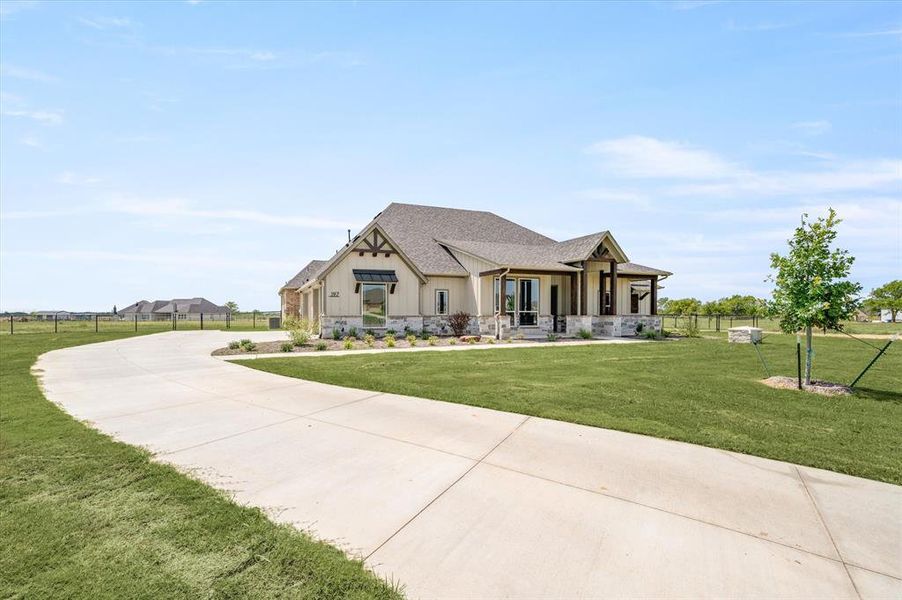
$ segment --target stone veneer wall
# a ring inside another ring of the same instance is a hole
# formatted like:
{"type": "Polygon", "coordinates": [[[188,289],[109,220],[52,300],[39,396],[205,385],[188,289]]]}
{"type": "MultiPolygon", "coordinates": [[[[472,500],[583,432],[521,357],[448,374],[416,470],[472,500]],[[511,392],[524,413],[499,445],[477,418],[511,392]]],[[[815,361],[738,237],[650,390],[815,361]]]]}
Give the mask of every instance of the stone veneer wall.
{"type": "Polygon", "coordinates": [[[630,337],[636,335],[637,326],[641,323],[644,329],[652,329],[660,332],[662,328],[662,320],[660,316],[654,315],[599,315],[585,316],[567,315],[566,333],[573,336],[577,335],[580,329],[590,330],[593,336],[600,337],[630,337]]]}

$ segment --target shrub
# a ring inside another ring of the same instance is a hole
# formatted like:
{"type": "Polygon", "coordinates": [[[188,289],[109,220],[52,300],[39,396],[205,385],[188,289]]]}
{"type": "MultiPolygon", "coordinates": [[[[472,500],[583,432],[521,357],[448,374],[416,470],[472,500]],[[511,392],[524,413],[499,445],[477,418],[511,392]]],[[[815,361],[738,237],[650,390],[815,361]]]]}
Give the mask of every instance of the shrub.
{"type": "Polygon", "coordinates": [[[385,332],[386,336],[395,336],[397,332],[393,329],[387,329],[385,332]]]}
{"type": "Polygon", "coordinates": [[[405,339],[411,347],[416,346],[417,344],[417,338],[416,336],[412,334],[408,334],[405,339]]]}
{"type": "Polygon", "coordinates": [[[356,339],[358,335],[358,331],[356,327],[353,326],[349,328],[348,333],[348,337],[356,339]]]}
{"type": "Polygon", "coordinates": [[[436,345],[438,341],[438,337],[433,335],[432,335],[427,338],[428,345],[430,346],[434,346],[436,345]]]}
{"type": "Polygon", "coordinates": [[[494,337],[490,337],[486,340],[488,344],[495,344],[496,342],[496,341],[494,337]]]}
{"type": "Polygon", "coordinates": [[[228,344],[228,348],[234,350],[238,349],[241,347],[241,343],[238,341],[233,341],[228,344]]]}
{"type": "Polygon", "coordinates": [[[424,340],[428,341],[430,337],[432,337],[431,333],[428,330],[424,329],[420,332],[420,338],[424,340]]]}
{"type": "Polygon", "coordinates": [[[341,339],[342,335],[340,330],[336,328],[335,327],[332,331],[332,336],[333,340],[338,341],[341,339]]]}
{"type": "Polygon", "coordinates": [[[592,339],[592,332],[585,329],[580,329],[577,333],[578,337],[582,339],[587,340],[592,339]]]}
{"type": "Polygon", "coordinates": [[[249,343],[242,345],[243,350],[247,352],[251,352],[256,350],[257,346],[254,342],[249,342],[249,343]]]}
{"type": "Polygon", "coordinates": [[[690,318],[687,318],[684,325],[679,329],[680,335],[690,338],[696,338],[701,337],[700,331],[698,326],[694,319],[690,318]]]}
{"type": "Polygon", "coordinates": [[[653,329],[645,329],[640,332],[640,336],[646,339],[653,340],[662,339],[664,336],[658,332],[653,329]]]}
{"type": "Polygon", "coordinates": [[[546,337],[547,341],[549,342],[553,342],[557,341],[558,337],[555,333],[548,333],[546,337]]]}
{"type": "Polygon", "coordinates": [[[396,339],[394,335],[386,335],[384,339],[385,343],[388,348],[394,348],[396,344],[396,339]]]}
{"type": "Polygon", "coordinates": [[[354,347],[354,342],[355,338],[351,337],[349,337],[344,340],[343,345],[343,346],[345,350],[352,350],[354,347]]]}
{"type": "Polygon", "coordinates": [[[280,347],[282,352],[292,352],[294,345],[292,342],[283,342],[280,347]]]}
{"type": "Polygon", "coordinates": [[[448,323],[452,330],[455,336],[461,336],[465,334],[469,326],[471,315],[463,311],[459,311],[450,315],[448,319],[448,323]]]}
{"type": "Polygon", "coordinates": [[[466,341],[467,341],[467,343],[471,345],[476,343],[477,339],[474,337],[468,337],[466,341]]]}
{"type": "Polygon", "coordinates": [[[373,347],[375,342],[375,338],[372,334],[368,333],[366,333],[363,338],[363,340],[367,346],[371,348],[373,347]]]}
{"type": "Polygon", "coordinates": [[[457,343],[457,338],[452,338],[449,340],[449,344],[452,345],[456,345],[457,343]]]}
{"type": "Polygon", "coordinates": [[[309,340],[315,333],[317,329],[317,325],[315,321],[311,321],[305,318],[299,318],[291,317],[285,321],[285,328],[287,329],[292,342],[296,346],[303,346],[307,344],[309,340]]]}
{"type": "Polygon", "coordinates": [[[642,332],[644,328],[644,324],[642,322],[638,322],[636,326],[636,333],[638,334],[642,332]]]}
{"type": "Polygon", "coordinates": [[[328,347],[327,343],[323,341],[319,341],[315,346],[316,351],[325,351],[328,347]]]}
{"type": "Polygon", "coordinates": [[[249,339],[246,338],[244,339],[239,340],[239,343],[242,347],[254,343],[249,339]]]}
{"type": "Polygon", "coordinates": [[[517,332],[515,336],[514,336],[516,340],[521,341],[525,339],[525,335],[521,332],[517,332]]]}

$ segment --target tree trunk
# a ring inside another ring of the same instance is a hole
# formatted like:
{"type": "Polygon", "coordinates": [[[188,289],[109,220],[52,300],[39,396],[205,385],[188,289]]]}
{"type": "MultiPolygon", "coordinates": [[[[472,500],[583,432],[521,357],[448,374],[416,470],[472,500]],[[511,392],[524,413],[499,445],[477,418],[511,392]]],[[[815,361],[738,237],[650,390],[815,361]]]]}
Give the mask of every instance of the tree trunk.
{"type": "Polygon", "coordinates": [[[807,386],[811,384],[812,353],[812,326],[806,326],[806,354],[805,373],[804,382],[807,386]]]}

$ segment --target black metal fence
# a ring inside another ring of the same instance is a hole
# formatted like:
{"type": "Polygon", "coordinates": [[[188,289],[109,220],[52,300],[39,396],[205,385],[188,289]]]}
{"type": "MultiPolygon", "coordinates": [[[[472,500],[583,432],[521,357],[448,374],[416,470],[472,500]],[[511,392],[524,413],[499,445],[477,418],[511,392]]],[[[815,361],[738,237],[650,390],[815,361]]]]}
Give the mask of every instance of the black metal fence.
{"type": "Polygon", "coordinates": [[[55,315],[37,318],[31,316],[13,315],[5,316],[0,334],[55,333],[80,332],[139,331],[154,332],[186,330],[265,330],[271,328],[270,318],[280,316],[276,311],[253,311],[251,312],[234,314],[174,314],[165,318],[144,318],[140,315],[131,315],[127,316],[107,314],[81,315],[77,317],[55,315]]]}
{"type": "Polygon", "coordinates": [[[743,326],[761,327],[761,328],[775,331],[779,330],[778,324],[773,320],[755,315],[701,314],[694,313],[690,314],[659,314],[662,319],[662,326],[665,330],[669,328],[676,329],[683,328],[690,324],[702,331],[712,331],[716,332],[725,331],[732,327],[743,326]]]}

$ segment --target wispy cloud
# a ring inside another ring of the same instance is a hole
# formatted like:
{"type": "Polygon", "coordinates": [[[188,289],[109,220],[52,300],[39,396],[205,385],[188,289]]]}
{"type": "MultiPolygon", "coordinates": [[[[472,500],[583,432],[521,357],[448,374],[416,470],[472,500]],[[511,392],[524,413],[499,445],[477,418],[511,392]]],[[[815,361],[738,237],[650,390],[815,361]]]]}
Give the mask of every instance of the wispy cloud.
{"type": "Polygon", "coordinates": [[[871,37],[894,36],[898,36],[902,37],[902,27],[892,27],[892,28],[876,30],[855,32],[847,32],[839,34],[840,37],[871,37]]]}
{"type": "Polygon", "coordinates": [[[5,0],[0,3],[0,19],[4,19],[17,13],[35,8],[38,6],[38,2],[33,0],[5,0]]]}
{"type": "Polygon", "coordinates": [[[42,150],[46,150],[46,146],[41,139],[32,134],[28,134],[20,138],[20,143],[26,146],[37,149],[42,150]]]}
{"type": "Polygon", "coordinates": [[[731,19],[724,24],[724,29],[729,31],[746,32],[759,32],[779,30],[792,26],[788,23],[784,22],[763,22],[747,24],[738,24],[735,20],[731,19]]]}
{"type": "Polygon", "coordinates": [[[756,195],[772,196],[819,193],[825,194],[842,192],[881,189],[898,185],[902,180],[902,159],[836,160],[828,162],[820,170],[802,171],[776,171],[758,170],[739,165],[712,152],[686,144],[641,136],[629,136],[594,143],[587,151],[602,158],[601,169],[610,177],[645,181],[652,186],[654,195],[709,197],[728,197],[756,195]]]}
{"type": "Polygon", "coordinates": [[[57,182],[64,185],[80,186],[85,185],[92,185],[103,182],[103,180],[97,177],[80,175],[71,171],[65,171],[56,178],[57,182]]]}
{"type": "Polygon", "coordinates": [[[596,142],[587,148],[588,153],[601,157],[603,169],[624,177],[643,178],[712,179],[736,175],[739,171],[736,166],[712,153],[681,142],[667,141],[638,135],[624,137],[596,142]]]}
{"type": "Polygon", "coordinates": [[[792,128],[800,131],[805,134],[814,136],[818,135],[822,135],[831,131],[832,125],[829,121],[823,120],[816,120],[814,121],[805,121],[793,123],[792,128]]]}
{"type": "Polygon", "coordinates": [[[0,64],[0,75],[13,78],[48,83],[53,83],[58,81],[57,77],[45,73],[37,70],[6,64],[0,64]]]}
{"type": "Polygon", "coordinates": [[[50,110],[37,110],[15,109],[10,109],[2,108],[0,114],[5,116],[31,119],[44,124],[52,125],[56,125],[63,122],[63,115],[62,111],[50,110]]]}
{"type": "Polygon", "coordinates": [[[128,17],[94,17],[90,18],[80,17],[77,20],[84,25],[98,30],[102,30],[131,27],[135,24],[128,17]]]}

